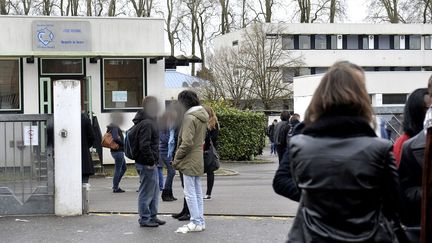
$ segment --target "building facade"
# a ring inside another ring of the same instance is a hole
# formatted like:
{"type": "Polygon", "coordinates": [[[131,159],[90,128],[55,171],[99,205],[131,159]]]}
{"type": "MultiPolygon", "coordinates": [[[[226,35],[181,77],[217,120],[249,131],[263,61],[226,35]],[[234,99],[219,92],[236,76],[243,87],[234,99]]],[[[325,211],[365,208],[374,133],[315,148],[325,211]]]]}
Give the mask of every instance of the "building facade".
{"type": "MultiPolygon", "coordinates": [[[[165,77],[164,57],[168,56],[165,51],[164,40],[164,20],[151,18],[107,18],[75,17],[42,17],[0,16],[1,31],[0,46],[0,113],[35,114],[52,113],[52,84],[54,80],[68,79],[79,80],[81,84],[81,111],[93,113],[98,119],[103,134],[110,121],[112,113],[122,113],[124,118],[124,123],[119,125],[125,130],[132,126],[132,120],[137,110],[141,108],[141,103],[144,96],[151,95],[156,96],[163,107],[165,98],[161,90],[165,89],[164,81],[165,77]]],[[[113,161],[107,149],[104,154],[104,163],[113,163],[113,161]]]]}
{"type": "MultiPolygon", "coordinates": [[[[296,57],[301,57],[303,61],[302,67],[277,67],[283,75],[283,82],[293,83],[294,99],[294,111],[303,115],[322,76],[331,65],[337,61],[346,60],[363,67],[366,72],[367,87],[371,96],[372,104],[378,113],[401,113],[408,94],[417,88],[426,87],[427,81],[432,73],[432,25],[424,24],[266,24],[265,28],[268,29],[267,38],[278,38],[281,42],[280,48],[296,57]]],[[[215,42],[215,51],[223,47],[233,47],[241,45],[246,30],[244,29],[217,38],[215,42]]]]}

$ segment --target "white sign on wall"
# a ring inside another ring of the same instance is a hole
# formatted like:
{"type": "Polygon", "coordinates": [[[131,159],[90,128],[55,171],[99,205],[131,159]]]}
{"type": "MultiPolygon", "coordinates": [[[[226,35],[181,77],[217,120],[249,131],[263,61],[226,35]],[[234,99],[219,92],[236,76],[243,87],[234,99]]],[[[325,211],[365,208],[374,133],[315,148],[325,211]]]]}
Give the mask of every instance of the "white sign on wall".
{"type": "Polygon", "coordinates": [[[38,126],[24,126],[23,128],[24,146],[35,146],[39,145],[38,143],[39,139],[38,134],[38,126]]]}
{"type": "Polygon", "coordinates": [[[55,52],[62,51],[66,52],[81,51],[91,51],[91,29],[89,21],[32,21],[32,51],[38,51],[55,52]]]}
{"type": "Polygon", "coordinates": [[[127,91],[112,91],[112,101],[115,102],[127,102],[127,91]]]}

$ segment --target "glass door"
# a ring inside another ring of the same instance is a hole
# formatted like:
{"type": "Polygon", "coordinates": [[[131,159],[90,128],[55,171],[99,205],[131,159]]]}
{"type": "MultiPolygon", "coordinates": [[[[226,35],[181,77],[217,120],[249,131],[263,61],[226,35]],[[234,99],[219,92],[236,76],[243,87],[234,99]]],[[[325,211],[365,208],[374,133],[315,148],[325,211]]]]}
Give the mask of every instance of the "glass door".
{"type": "Polygon", "coordinates": [[[39,89],[39,106],[40,114],[52,114],[52,85],[51,78],[47,77],[42,77],[40,78],[39,89]]]}

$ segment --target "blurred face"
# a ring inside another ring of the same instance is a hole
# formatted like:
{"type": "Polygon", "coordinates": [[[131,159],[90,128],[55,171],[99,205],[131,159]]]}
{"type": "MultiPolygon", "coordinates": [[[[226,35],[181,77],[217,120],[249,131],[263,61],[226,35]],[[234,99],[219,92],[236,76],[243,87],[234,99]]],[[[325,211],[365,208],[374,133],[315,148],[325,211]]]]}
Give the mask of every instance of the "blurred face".
{"type": "Polygon", "coordinates": [[[425,108],[427,108],[431,106],[432,104],[432,98],[430,94],[424,96],[425,108]]]}
{"type": "Polygon", "coordinates": [[[123,124],[124,119],[122,114],[117,112],[113,113],[112,112],[111,118],[111,122],[114,124],[119,125],[119,126],[123,124]]]}
{"type": "Polygon", "coordinates": [[[159,112],[159,106],[157,102],[148,102],[144,108],[146,113],[150,116],[153,117],[157,117],[157,116],[159,112]]]}

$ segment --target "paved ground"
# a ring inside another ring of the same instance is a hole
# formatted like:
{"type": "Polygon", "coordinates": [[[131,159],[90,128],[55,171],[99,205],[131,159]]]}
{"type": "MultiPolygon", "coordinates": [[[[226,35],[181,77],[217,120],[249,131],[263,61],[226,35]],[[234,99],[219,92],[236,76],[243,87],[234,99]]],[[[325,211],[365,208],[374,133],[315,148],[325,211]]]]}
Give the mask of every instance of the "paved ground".
{"type": "MultiPolygon", "coordinates": [[[[206,232],[183,235],[178,235],[173,232],[184,223],[172,219],[168,214],[178,212],[182,206],[182,192],[179,180],[176,176],[174,192],[179,199],[175,202],[161,202],[159,208],[161,213],[160,218],[167,221],[167,225],[156,229],[140,228],[137,222],[137,195],[136,191],[138,184],[138,178],[125,178],[120,185],[128,192],[114,195],[111,191],[111,179],[105,178],[91,179],[90,204],[91,215],[77,217],[0,217],[0,242],[146,242],[222,242],[226,243],[237,242],[284,242],[298,204],[274,194],[271,184],[278,163],[268,163],[266,164],[223,164],[223,167],[239,171],[239,176],[217,176],[213,194],[213,200],[205,202],[205,209],[207,224],[206,232]]],[[[268,157],[264,159],[276,160],[276,157],[268,157]]],[[[203,177],[203,188],[207,185],[203,177]]]]}
{"type": "Polygon", "coordinates": [[[237,217],[207,217],[207,227],[206,231],[200,233],[186,234],[177,234],[173,232],[182,224],[168,216],[160,216],[161,219],[168,221],[167,225],[157,228],[152,229],[146,228],[140,228],[137,223],[136,215],[90,215],[88,216],[63,218],[59,217],[20,217],[0,218],[0,242],[89,242],[94,243],[101,242],[105,243],[110,242],[126,242],[130,243],[135,242],[163,243],[170,242],[186,243],[203,242],[209,243],[218,242],[230,243],[244,242],[253,243],[284,242],[291,223],[292,219],[253,218],[237,217]]]}
{"type": "MultiPolygon", "coordinates": [[[[278,163],[256,164],[240,164],[222,164],[223,167],[238,171],[240,175],[234,176],[216,176],[213,193],[213,200],[205,202],[205,213],[209,215],[242,215],[265,216],[294,216],[297,208],[297,203],[276,195],[272,188],[272,180],[278,163]]],[[[138,186],[138,178],[125,178],[120,186],[128,192],[120,194],[113,194],[111,191],[111,181],[113,180],[108,178],[104,179],[100,179],[91,179],[90,204],[90,208],[91,212],[112,212],[137,213],[137,195],[136,190],[138,186]]],[[[179,200],[175,202],[160,202],[159,211],[166,214],[174,213],[181,210],[183,195],[180,181],[177,175],[174,182],[174,194],[179,200]]],[[[206,182],[206,178],[203,178],[203,189],[205,194],[206,182]]],[[[273,161],[277,158],[272,157],[273,161]]]]}

